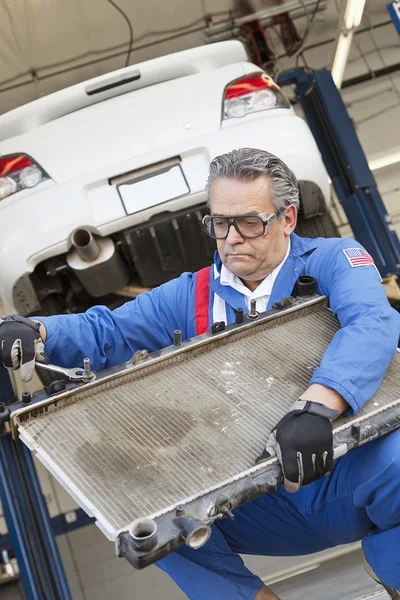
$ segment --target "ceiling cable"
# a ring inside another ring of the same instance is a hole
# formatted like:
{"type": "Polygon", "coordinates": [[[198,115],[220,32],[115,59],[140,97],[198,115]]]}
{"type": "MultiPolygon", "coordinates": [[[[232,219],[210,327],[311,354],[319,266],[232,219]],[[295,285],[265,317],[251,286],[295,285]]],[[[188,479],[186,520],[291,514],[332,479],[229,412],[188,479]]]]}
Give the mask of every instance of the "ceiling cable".
{"type": "MultiPolygon", "coordinates": [[[[78,60],[86,57],[100,55],[99,58],[93,58],[82,63],[60,68],[54,72],[43,74],[39,72],[48,69],[55,69],[69,64],[73,61],[68,60],[50,64],[34,69],[32,68],[11,78],[4,80],[0,83],[0,93],[20,88],[38,81],[45,80],[66,73],[74,71],[120,57],[126,54],[126,50],[117,51],[123,46],[119,45],[99,51],[95,50],[78,56],[72,60],[78,60]],[[21,82],[22,77],[28,77],[30,78],[21,82]],[[108,54],[104,55],[105,52],[109,52],[108,54]]],[[[186,27],[179,28],[180,32],[160,39],[145,43],[135,47],[135,51],[158,45],[182,37],[204,31],[204,25],[191,28],[196,23],[204,23],[204,17],[193,23],[187,24],[186,27]]],[[[303,53],[308,51],[334,42],[334,37],[303,48],[303,53]]],[[[150,36],[161,34],[161,31],[149,31],[136,38],[136,43],[150,36]]],[[[387,20],[374,25],[374,29],[386,26],[393,25],[392,20],[387,20]]],[[[358,29],[355,35],[362,34],[370,28],[358,29]]],[[[222,13],[216,13],[210,16],[222,16],[222,13]]],[[[283,58],[287,55],[281,55],[277,58],[283,58]]],[[[177,30],[167,30],[169,31],[178,31],[177,30]]]]}
{"type": "MultiPolygon", "coordinates": [[[[304,33],[301,40],[300,46],[293,55],[289,57],[290,62],[291,61],[295,60],[296,68],[298,65],[298,60],[299,56],[303,53],[305,44],[308,38],[313,22],[318,10],[321,0],[317,0],[314,8],[312,14],[310,14],[309,10],[304,1],[305,0],[299,0],[306,14],[307,22],[304,33]]],[[[284,61],[274,74],[274,80],[280,74],[287,70],[283,67],[286,61],[284,61]]]]}
{"type": "MultiPolygon", "coordinates": [[[[374,28],[372,23],[368,16],[367,20],[369,28],[368,30],[369,36],[374,46],[374,47],[380,58],[383,68],[385,68],[388,66],[383,56],[382,52],[377,43],[373,34],[374,28]]],[[[388,73],[388,77],[400,102],[400,92],[392,75],[388,73]]]]}
{"type": "Polygon", "coordinates": [[[105,0],[111,5],[119,12],[126,22],[128,26],[129,30],[129,41],[128,50],[126,58],[125,65],[123,66],[127,67],[129,63],[131,53],[134,39],[134,35],[133,28],[132,24],[129,18],[123,10],[123,9],[118,6],[113,0],[105,0]]]}
{"type": "MultiPolygon", "coordinates": [[[[0,86],[4,86],[14,82],[18,82],[15,86],[5,88],[0,87],[0,92],[31,83],[33,79],[38,80],[44,79],[77,69],[93,65],[98,63],[125,55],[126,50],[119,50],[125,48],[125,44],[120,44],[115,46],[106,48],[103,50],[92,50],[68,60],[48,64],[39,68],[41,69],[32,68],[25,72],[13,77],[0,82],[0,86]],[[101,55],[98,59],[94,58],[83,63],[62,69],[54,73],[38,75],[38,71],[58,68],[84,58],[101,55]],[[17,81],[24,76],[31,76],[30,81],[20,82],[17,81]],[[111,53],[104,56],[105,52],[111,53]]],[[[135,36],[135,44],[149,37],[160,35],[165,35],[166,37],[142,44],[139,46],[135,45],[135,51],[140,50],[170,41],[195,33],[204,31],[205,22],[205,18],[201,17],[181,27],[164,30],[159,30],[147,31],[139,36],[135,36]]],[[[208,15],[207,18],[211,18],[226,16],[227,11],[220,11],[208,15]]]]}

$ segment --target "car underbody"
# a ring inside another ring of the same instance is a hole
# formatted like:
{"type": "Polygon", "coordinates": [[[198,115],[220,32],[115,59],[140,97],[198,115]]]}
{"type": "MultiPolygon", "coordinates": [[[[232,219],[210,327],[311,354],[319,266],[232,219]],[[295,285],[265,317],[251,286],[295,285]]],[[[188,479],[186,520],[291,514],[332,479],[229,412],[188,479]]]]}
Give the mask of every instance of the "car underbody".
{"type": "MultiPolygon", "coordinates": [[[[31,274],[25,274],[16,281],[13,291],[13,300],[19,313],[26,316],[81,312],[99,303],[115,308],[139,294],[179,276],[184,271],[194,272],[212,263],[215,250],[215,242],[204,233],[201,223],[202,218],[207,212],[207,206],[204,202],[193,207],[175,212],[160,213],[145,223],[122,230],[106,238],[96,238],[87,229],[80,229],[73,234],[75,248],[64,254],[53,257],[39,263],[31,274]]],[[[315,183],[302,180],[299,184],[301,196],[301,205],[296,233],[305,237],[321,236],[330,237],[338,234],[323,195],[315,183]]]]}

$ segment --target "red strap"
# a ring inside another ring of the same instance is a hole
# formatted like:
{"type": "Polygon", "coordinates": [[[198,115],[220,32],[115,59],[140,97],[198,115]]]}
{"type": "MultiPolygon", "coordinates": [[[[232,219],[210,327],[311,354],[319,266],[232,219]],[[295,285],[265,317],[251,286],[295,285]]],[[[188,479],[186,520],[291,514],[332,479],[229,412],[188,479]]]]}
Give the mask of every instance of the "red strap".
{"type": "Polygon", "coordinates": [[[210,272],[211,267],[209,266],[197,271],[196,282],[195,313],[196,325],[196,335],[200,335],[208,331],[209,311],[209,294],[210,272]]]}

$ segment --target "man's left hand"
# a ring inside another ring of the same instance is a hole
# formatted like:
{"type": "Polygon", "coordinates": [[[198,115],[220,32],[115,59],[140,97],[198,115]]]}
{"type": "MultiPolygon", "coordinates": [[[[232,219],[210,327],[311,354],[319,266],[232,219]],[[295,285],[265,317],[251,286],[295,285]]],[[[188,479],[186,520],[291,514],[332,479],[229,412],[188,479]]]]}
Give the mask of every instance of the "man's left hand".
{"type": "Polygon", "coordinates": [[[331,420],[338,416],[339,412],[319,403],[299,399],[293,406],[290,412],[281,419],[271,433],[267,441],[266,450],[255,462],[259,462],[271,456],[277,456],[282,466],[284,477],[284,484],[286,491],[294,493],[303,485],[308,485],[333,469],[333,440],[331,420]]]}

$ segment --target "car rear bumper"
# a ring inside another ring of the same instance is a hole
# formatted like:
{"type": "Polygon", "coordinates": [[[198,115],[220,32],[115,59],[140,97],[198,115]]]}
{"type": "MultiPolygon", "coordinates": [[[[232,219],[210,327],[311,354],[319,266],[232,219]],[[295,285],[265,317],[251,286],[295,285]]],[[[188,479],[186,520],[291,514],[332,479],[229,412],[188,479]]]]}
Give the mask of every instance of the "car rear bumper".
{"type": "Polygon", "coordinates": [[[100,236],[106,236],[138,225],[161,213],[177,211],[203,203],[206,198],[204,187],[206,182],[209,163],[216,156],[239,147],[254,147],[267,150],[281,157],[294,172],[299,180],[313,181],[319,186],[327,201],[329,193],[328,177],[313,137],[306,123],[291,112],[286,116],[282,111],[275,111],[276,116],[258,115],[224,123],[218,132],[195,138],[186,144],[172,145],[161,152],[152,153],[112,166],[105,172],[95,172],[83,177],[61,184],[44,186],[29,193],[18,194],[0,203],[0,238],[2,242],[0,250],[0,295],[13,304],[12,289],[17,279],[33,271],[36,265],[48,258],[69,252],[71,232],[83,226],[100,236]],[[188,195],[127,215],[116,186],[108,182],[114,177],[175,156],[181,157],[181,165],[190,190],[188,195]]]}

